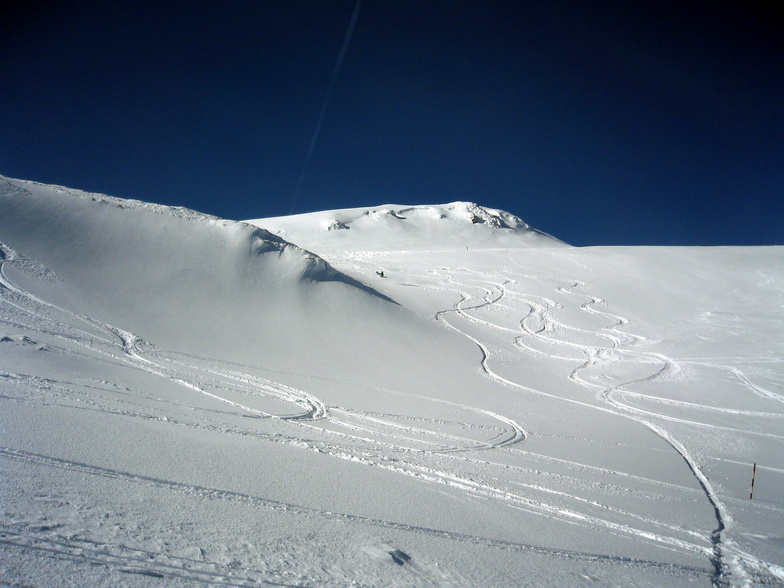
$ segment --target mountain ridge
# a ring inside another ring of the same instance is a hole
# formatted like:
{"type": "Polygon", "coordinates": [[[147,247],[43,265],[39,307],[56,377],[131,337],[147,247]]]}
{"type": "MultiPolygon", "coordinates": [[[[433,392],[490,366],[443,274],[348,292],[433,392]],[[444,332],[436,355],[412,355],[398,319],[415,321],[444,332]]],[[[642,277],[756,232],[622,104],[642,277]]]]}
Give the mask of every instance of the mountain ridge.
{"type": "Polygon", "coordinates": [[[463,247],[491,248],[496,247],[518,248],[525,247],[569,247],[565,243],[552,236],[531,227],[518,217],[508,212],[482,206],[474,202],[457,201],[440,205],[388,205],[331,210],[280,217],[252,219],[247,222],[267,229],[307,248],[334,247],[345,249],[398,249],[405,250],[463,247]]]}

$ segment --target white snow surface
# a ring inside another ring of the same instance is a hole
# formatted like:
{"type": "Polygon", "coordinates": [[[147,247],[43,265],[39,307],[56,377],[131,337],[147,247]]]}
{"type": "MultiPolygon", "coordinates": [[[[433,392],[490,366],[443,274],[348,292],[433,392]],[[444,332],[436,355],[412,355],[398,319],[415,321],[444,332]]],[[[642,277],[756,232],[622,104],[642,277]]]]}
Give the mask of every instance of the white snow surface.
{"type": "Polygon", "coordinates": [[[191,211],[0,177],[0,584],[46,586],[270,585],[277,586],[784,586],[784,247],[573,247],[535,230],[511,214],[463,202],[434,206],[386,206],[236,222],[191,211]],[[753,463],[757,462],[754,495],[749,499],[753,463]]]}

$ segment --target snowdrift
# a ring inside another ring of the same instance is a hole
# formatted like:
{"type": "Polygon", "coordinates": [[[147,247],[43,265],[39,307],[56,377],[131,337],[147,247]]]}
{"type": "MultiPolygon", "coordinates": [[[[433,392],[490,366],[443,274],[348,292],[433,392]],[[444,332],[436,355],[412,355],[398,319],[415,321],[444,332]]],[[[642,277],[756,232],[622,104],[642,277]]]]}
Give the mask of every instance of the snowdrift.
{"type": "MultiPolygon", "coordinates": [[[[0,181],[0,233],[9,259],[16,255],[44,266],[51,279],[39,281],[34,273],[16,272],[13,277],[25,288],[45,298],[52,298],[74,311],[127,330],[168,349],[284,369],[296,369],[305,356],[311,366],[325,374],[347,360],[381,374],[389,364],[405,365],[415,363],[409,345],[413,333],[426,344],[442,347],[444,336],[372,289],[339,272],[316,255],[250,224],[216,218],[183,208],[168,207],[2,177],[0,181]],[[403,340],[406,345],[385,345],[386,363],[378,362],[376,341],[381,332],[390,341],[403,340]]],[[[5,271],[14,272],[13,263],[5,271]]]]}

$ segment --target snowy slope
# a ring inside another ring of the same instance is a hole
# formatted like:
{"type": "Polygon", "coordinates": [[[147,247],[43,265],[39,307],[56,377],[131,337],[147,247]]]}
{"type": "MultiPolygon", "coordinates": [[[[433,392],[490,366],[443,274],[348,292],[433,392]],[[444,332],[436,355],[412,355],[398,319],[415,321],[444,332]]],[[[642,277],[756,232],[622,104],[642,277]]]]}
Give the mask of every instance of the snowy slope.
{"type": "Polygon", "coordinates": [[[320,349],[311,360],[316,370],[326,370],[345,355],[344,349],[351,348],[357,361],[364,361],[363,352],[375,337],[371,331],[411,322],[408,313],[373,290],[336,271],[317,256],[249,224],[213,218],[200,213],[17,181],[2,180],[7,186],[0,209],[0,229],[7,247],[45,266],[56,279],[30,282],[25,274],[15,276],[22,287],[43,295],[53,288],[68,301],[68,309],[128,331],[137,332],[167,348],[241,362],[271,363],[293,369],[301,363],[300,350],[320,349]],[[259,349],[265,349],[265,359],[258,360],[259,349]]]}
{"type": "Polygon", "coordinates": [[[574,248],[538,232],[513,215],[469,203],[344,210],[238,223],[176,209],[16,180],[0,179],[0,496],[0,581],[36,585],[278,584],[295,586],[784,585],[784,251],[780,248],[574,248]],[[751,464],[758,461],[754,500],[748,500],[751,464]]]}

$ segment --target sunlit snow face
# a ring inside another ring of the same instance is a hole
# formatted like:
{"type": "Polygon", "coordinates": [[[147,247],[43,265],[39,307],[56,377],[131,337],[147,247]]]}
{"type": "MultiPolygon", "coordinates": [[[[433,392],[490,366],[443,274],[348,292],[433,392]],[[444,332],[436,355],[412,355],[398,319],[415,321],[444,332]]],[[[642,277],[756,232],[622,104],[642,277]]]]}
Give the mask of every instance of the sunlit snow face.
{"type": "Polygon", "coordinates": [[[777,248],[570,247],[528,228],[509,214],[467,203],[420,207],[388,205],[255,221],[258,227],[185,211],[4,179],[0,195],[0,483],[3,578],[13,583],[56,584],[76,576],[85,584],[125,585],[136,576],[168,581],[340,586],[359,581],[369,585],[508,586],[512,577],[543,586],[573,585],[590,578],[603,584],[776,584],[781,578],[782,444],[782,252],[777,248]],[[753,501],[747,487],[753,462],[757,463],[753,501]]]}

